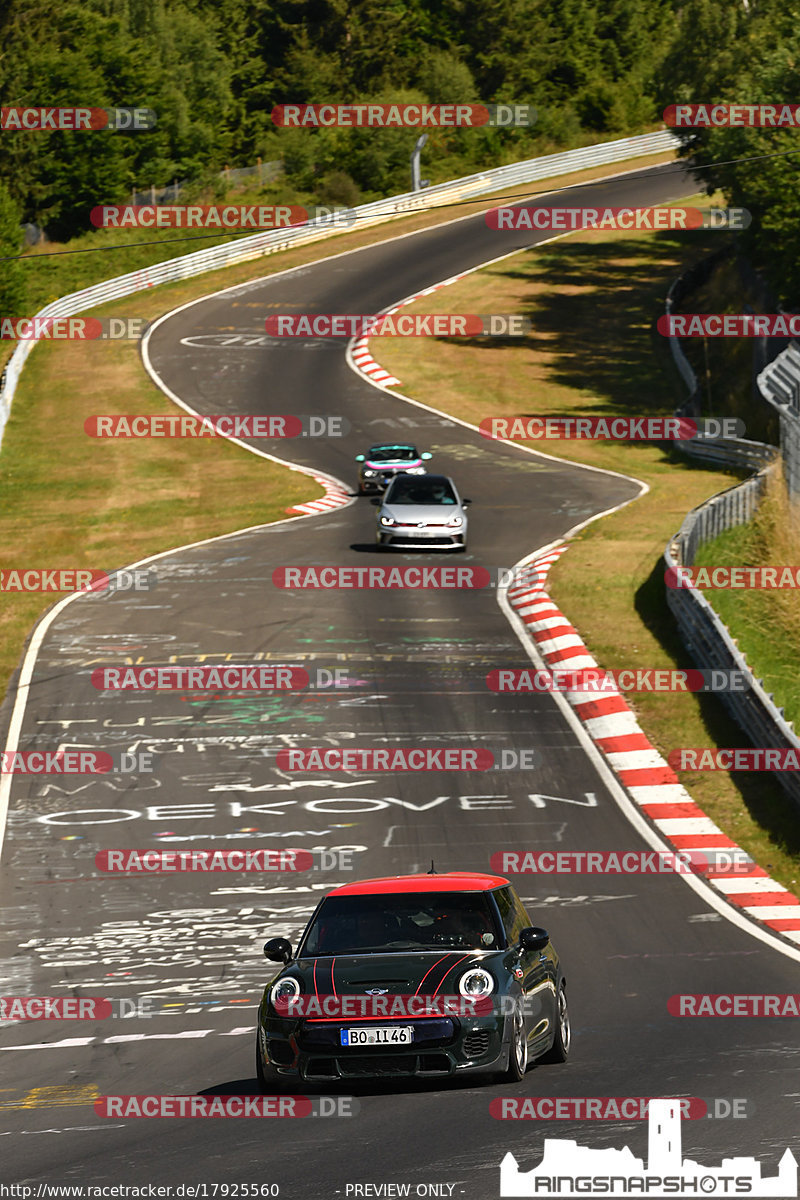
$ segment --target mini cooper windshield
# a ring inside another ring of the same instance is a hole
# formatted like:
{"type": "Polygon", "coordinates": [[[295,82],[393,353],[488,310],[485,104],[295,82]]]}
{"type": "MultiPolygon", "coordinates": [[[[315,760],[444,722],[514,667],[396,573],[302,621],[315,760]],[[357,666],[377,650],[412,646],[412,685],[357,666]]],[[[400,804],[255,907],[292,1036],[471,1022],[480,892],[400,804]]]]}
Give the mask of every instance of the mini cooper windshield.
{"type": "Polygon", "coordinates": [[[298,957],[337,955],[379,952],[451,949],[496,950],[503,944],[501,930],[485,893],[436,893],[331,896],[323,902],[298,951],[298,957]]]}

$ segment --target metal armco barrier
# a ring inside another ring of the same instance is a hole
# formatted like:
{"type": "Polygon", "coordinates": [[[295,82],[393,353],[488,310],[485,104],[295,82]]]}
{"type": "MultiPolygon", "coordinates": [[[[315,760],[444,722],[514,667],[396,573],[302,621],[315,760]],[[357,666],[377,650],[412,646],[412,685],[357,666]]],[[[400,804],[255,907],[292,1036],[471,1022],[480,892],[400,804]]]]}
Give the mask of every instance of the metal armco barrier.
{"type": "MultiPolygon", "coordinates": [[[[757,747],[800,749],[800,740],[785,716],[752,673],[725,624],[699,589],[666,587],[667,604],[675,618],[684,644],[697,668],[739,670],[749,686],[747,691],[719,693],[719,699],[737,724],[757,747]]],[[[696,457],[726,465],[751,466],[758,472],[745,482],[723,491],[690,512],[664,552],[665,567],[692,566],[700,546],[727,530],[753,519],[765,487],[768,471],[780,453],[776,446],[739,439],[719,439],[706,443],[676,442],[672,444],[696,457]]],[[[698,415],[700,411],[698,382],[677,338],[670,338],[673,359],[690,391],[689,401],[679,411],[679,415],[698,415]]],[[[716,254],[673,283],[666,302],[666,311],[705,276],[720,256],[716,254]]],[[[800,778],[792,772],[772,773],[800,811],[800,778]]],[[[758,379],[763,389],[762,378],[776,366],[773,362],[758,379]]],[[[796,377],[800,385],[800,366],[796,377]]],[[[781,444],[786,454],[782,431],[781,444]]]]}
{"type": "Polygon", "coordinates": [[[781,444],[784,476],[790,497],[794,498],[800,495],[800,346],[793,340],[757,377],[758,386],[763,396],[779,412],[781,444]]]}
{"type": "MultiPolygon", "coordinates": [[[[729,631],[702,592],[696,589],[667,587],[667,603],[677,622],[682,639],[694,663],[699,667],[741,671],[749,686],[747,691],[719,693],[719,698],[734,720],[757,747],[800,749],[800,740],[771,695],[765,692],[761,682],[754,677],[729,631]]],[[[664,558],[666,567],[691,566],[699,546],[725,530],[749,521],[755,513],[764,488],[768,468],[763,468],[756,476],[714,497],[688,514],[679,531],[666,547],[664,558]]],[[[772,772],[800,812],[800,778],[796,772],[772,772]]]]}
{"type": "MultiPolygon", "coordinates": [[[[672,131],[666,130],[519,162],[431,187],[419,192],[400,194],[351,209],[354,228],[362,228],[458,200],[474,198],[503,188],[547,178],[589,167],[624,161],[675,148],[681,143],[672,131]]],[[[330,217],[319,217],[304,225],[286,229],[270,230],[176,258],[112,279],[60,298],[37,312],[39,318],[75,315],[104,302],[120,298],[164,283],[191,278],[206,272],[234,265],[285,249],[323,239],[343,231],[343,222],[330,217]]],[[[17,383],[25,361],[36,341],[21,341],[7,365],[4,384],[0,390],[0,443],[17,383]]]]}

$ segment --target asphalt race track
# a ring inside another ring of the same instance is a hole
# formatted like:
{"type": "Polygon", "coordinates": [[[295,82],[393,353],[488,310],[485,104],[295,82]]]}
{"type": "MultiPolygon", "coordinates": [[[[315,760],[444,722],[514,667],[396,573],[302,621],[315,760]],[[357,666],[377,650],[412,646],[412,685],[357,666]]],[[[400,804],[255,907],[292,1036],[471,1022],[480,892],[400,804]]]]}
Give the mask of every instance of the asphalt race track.
{"type": "MultiPolygon", "coordinates": [[[[376,440],[413,439],[471,500],[469,549],[465,555],[379,554],[374,547],[375,510],[365,498],[327,514],[254,529],[166,555],[151,564],[158,583],[150,592],[84,597],[67,604],[45,631],[35,662],[18,745],[26,749],[66,746],[153,756],[151,772],[13,783],[3,860],[0,970],[14,995],[95,995],[151,1001],[152,1015],[93,1022],[6,1022],[0,1031],[3,1177],[10,1183],[276,1183],[284,1200],[354,1196],[357,1184],[454,1185],[437,1193],[481,1200],[498,1195],[500,1159],[511,1149],[525,1170],[539,1161],[544,1135],[647,1154],[645,1122],[500,1122],[488,1110],[496,1096],[685,1096],[746,1100],[746,1119],[684,1122],[686,1156],[715,1167],[725,1155],[756,1156],[769,1175],[796,1134],[800,1053],[791,1019],[677,1020],[666,1011],[672,993],[800,992],[798,961],[726,920],[679,876],[517,878],[533,920],[549,929],[567,970],[574,1041],[569,1065],[535,1067],[518,1087],[380,1081],[325,1092],[358,1097],[357,1115],[281,1120],[103,1120],[91,1106],[96,1095],[254,1094],[254,1007],[271,970],[260,953],[266,936],[297,937],[322,891],[346,879],[425,870],[488,869],[491,852],[506,849],[646,849],[578,730],[551,696],[494,696],[483,681],[495,666],[527,666],[527,653],[497,602],[497,590],[284,590],[273,585],[273,571],[288,564],[386,565],[416,563],[507,568],[592,516],[636,497],[636,483],[486,441],[471,429],[377,390],[348,368],[342,341],[256,338],[270,312],[372,313],[457,272],[547,237],[492,232],[478,216],[350,253],[282,275],[239,286],[178,311],[154,330],[149,357],[164,386],[197,412],[337,414],[349,421],[349,436],[259,443],[260,448],[355,484],[354,455],[376,440]],[[463,774],[296,776],[276,768],[275,752],[285,746],[473,746],[535,751],[535,768],[463,774]],[[278,664],[341,672],[341,686],[227,698],[215,694],[100,691],[90,682],[93,669],[126,664],[278,664]],[[354,868],[283,874],[113,876],[95,870],[95,852],[118,847],[350,849],[354,868]]],[[[696,187],[673,167],[632,173],[569,193],[575,204],[650,204],[680,197],[696,187]]]]}

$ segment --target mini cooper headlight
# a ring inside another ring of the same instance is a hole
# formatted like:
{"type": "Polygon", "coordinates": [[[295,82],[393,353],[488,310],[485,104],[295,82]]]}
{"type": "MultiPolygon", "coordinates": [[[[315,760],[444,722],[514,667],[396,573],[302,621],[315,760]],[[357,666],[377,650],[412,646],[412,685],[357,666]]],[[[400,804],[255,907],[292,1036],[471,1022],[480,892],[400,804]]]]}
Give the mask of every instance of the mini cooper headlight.
{"type": "Polygon", "coordinates": [[[494,991],[495,984],[492,976],[482,968],[471,968],[462,975],[459,981],[459,991],[462,996],[470,998],[481,998],[490,994],[494,991]]]}
{"type": "Polygon", "coordinates": [[[447,522],[448,526],[453,527],[460,527],[463,523],[463,518],[459,516],[455,516],[447,522]]]}
{"type": "Polygon", "coordinates": [[[370,469],[365,469],[361,472],[365,478],[371,478],[375,476],[376,472],[370,469]]]}
{"type": "Polygon", "coordinates": [[[277,982],[272,988],[270,994],[270,1000],[273,1006],[278,1007],[276,1002],[293,1000],[299,996],[301,991],[299,983],[294,977],[286,976],[277,982]]]}
{"type": "Polygon", "coordinates": [[[407,474],[418,475],[422,475],[427,474],[426,468],[419,466],[421,467],[415,467],[407,468],[405,472],[407,474]]]}

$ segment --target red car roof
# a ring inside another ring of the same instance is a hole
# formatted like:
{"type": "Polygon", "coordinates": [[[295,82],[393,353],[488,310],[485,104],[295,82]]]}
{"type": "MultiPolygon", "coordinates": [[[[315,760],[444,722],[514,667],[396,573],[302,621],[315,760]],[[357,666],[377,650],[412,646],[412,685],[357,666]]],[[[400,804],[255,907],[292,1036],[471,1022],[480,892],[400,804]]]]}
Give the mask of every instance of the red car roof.
{"type": "Polygon", "coordinates": [[[472,872],[450,872],[439,874],[416,874],[378,878],[345,884],[332,890],[328,896],[366,894],[429,892],[484,891],[509,884],[508,880],[494,875],[472,872]]]}

